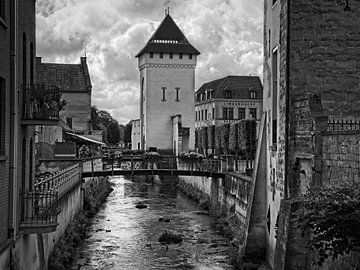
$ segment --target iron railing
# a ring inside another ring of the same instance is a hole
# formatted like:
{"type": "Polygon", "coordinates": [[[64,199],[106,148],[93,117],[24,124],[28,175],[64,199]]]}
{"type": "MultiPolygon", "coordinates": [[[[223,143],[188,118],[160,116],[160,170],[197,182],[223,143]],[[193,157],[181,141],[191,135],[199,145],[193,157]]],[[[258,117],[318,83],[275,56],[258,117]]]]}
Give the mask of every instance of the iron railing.
{"type": "Polygon", "coordinates": [[[59,212],[58,205],[58,195],[56,191],[40,192],[35,191],[33,192],[29,192],[22,194],[21,199],[21,206],[22,210],[21,215],[21,223],[20,227],[26,231],[35,232],[31,230],[36,230],[36,232],[43,232],[43,229],[47,231],[52,227],[51,231],[56,230],[57,222],[57,216],[59,212]]]}
{"type": "Polygon", "coordinates": [[[62,108],[62,104],[60,100],[61,95],[59,91],[59,87],[40,84],[31,84],[23,86],[24,96],[24,101],[23,120],[59,120],[59,112],[62,108]]]}
{"type": "Polygon", "coordinates": [[[59,171],[47,176],[37,178],[34,185],[34,190],[41,192],[46,192],[48,191],[53,192],[57,192],[60,199],[67,191],[68,191],[77,184],[81,181],[80,176],[80,168],[78,164],[76,164],[63,170],[59,171]]]}
{"type": "Polygon", "coordinates": [[[327,131],[330,132],[339,132],[337,131],[343,132],[360,131],[360,121],[359,119],[353,120],[335,119],[330,119],[329,121],[328,119],[327,131]]]}

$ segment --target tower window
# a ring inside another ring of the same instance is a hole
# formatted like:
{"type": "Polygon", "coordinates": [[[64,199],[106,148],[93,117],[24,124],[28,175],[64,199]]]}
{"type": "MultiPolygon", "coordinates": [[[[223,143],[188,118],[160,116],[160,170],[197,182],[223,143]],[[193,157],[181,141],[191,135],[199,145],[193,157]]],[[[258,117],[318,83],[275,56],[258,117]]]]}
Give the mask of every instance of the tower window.
{"type": "Polygon", "coordinates": [[[233,108],[229,108],[228,110],[228,114],[230,115],[228,115],[230,120],[233,120],[234,118],[233,108]]]}
{"type": "Polygon", "coordinates": [[[169,56],[170,59],[173,59],[173,53],[170,53],[169,56]]]}
{"type": "Polygon", "coordinates": [[[180,88],[178,87],[175,88],[176,93],[176,97],[175,101],[177,102],[181,101],[179,99],[179,92],[180,88]]]}
{"type": "Polygon", "coordinates": [[[183,54],[181,53],[179,53],[179,59],[182,59],[183,58],[183,54]]]}
{"type": "Polygon", "coordinates": [[[238,108],[238,119],[241,119],[239,120],[244,119],[245,119],[245,108],[238,108]]]}
{"type": "Polygon", "coordinates": [[[150,52],[150,58],[153,58],[153,54],[154,53],[150,52]]]}
{"type": "Polygon", "coordinates": [[[225,90],[225,98],[232,98],[232,94],[231,90],[225,90]]]}
{"type": "Polygon", "coordinates": [[[252,90],[249,92],[249,95],[250,99],[256,99],[257,98],[257,94],[256,91],[252,90]]]}
{"type": "Polygon", "coordinates": [[[189,59],[192,59],[192,54],[189,54],[189,59]]]}
{"type": "Polygon", "coordinates": [[[166,101],[165,95],[166,89],[166,87],[162,87],[162,100],[160,101],[164,101],[162,102],[166,101]]]}
{"type": "Polygon", "coordinates": [[[224,107],[223,110],[223,119],[226,119],[224,120],[228,119],[228,108],[224,107]]]}
{"type": "Polygon", "coordinates": [[[257,119],[257,109],[255,108],[250,108],[250,112],[249,113],[251,118],[253,119],[257,119]]]}
{"type": "Polygon", "coordinates": [[[0,155],[4,155],[5,153],[5,111],[6,103],[5,99],[6,87],[6,80],[0,77],[0,155]]]}
{"type": "Polygon", "coordinates": [[[163,53],[159,53],[161,54],[159,56],[161,60],[163,57],[163,53]]]}

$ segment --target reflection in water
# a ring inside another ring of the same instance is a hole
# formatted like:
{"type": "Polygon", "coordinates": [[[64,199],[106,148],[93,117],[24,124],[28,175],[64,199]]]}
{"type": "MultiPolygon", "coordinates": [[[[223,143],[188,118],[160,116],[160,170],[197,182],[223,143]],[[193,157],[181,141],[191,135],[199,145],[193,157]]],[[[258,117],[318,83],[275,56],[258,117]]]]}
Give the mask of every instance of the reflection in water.
{"type": "Polygon", "coordinates": [[[230,265],[227,254],[228,250],[228,242],[220,236],[216,232],[211,226],[210,217],[198,214],[199,208],[192,202],[177,192],[173,184],[159,185],[130,181],[122,177],[114,177],[112,181],[115,185],[114,190],[103,207],[94,218],[90,236],[78,250],[76,265],[81,265],[81,269],[103,269],[109,270],[122,269],[126,270],[171,269],[233,269],[230,265]],[[184,241],[179,244],[163,245],[158,242],[159,237],[166,230],[182,234],[184,241]],[[149,207],[143,209],[138,209],[134,206],[141,201],[149,207]],[[164,222],[162,218],[170,219],[170,222],[164,222]]]}

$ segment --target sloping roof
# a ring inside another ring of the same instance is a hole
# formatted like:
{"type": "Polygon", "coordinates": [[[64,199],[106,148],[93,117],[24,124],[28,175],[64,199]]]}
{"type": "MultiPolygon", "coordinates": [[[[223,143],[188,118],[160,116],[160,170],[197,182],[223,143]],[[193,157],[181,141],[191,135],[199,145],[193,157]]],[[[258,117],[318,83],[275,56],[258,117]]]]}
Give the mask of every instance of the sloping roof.
{"type": "Polygon", "coordinates": [[[202,85],[196,92],[196,95],[203,93],[207,90],[212,90],[212,98],[225,98],[225,90],[231,90],[232,99],[249,99],[249,90],[256,91],[256,99],[262,99],[263,87],[261,83],[260,78],[256,76],[228,76],[223,78],[211,81],[202,85]]]}
{"type": "Polygon", "coordinates": [[[161,53],[183,53],[199,55],[200,53],[196,48],[191,45],[177,25],[168,13],[155,32],[144,47],[136,56],[137,58],[141,55],[146,52],[161,53]]]}
{"type": "Polygon", "coordinates": [[[85,57],[81,57],[81,64],[69,64],[47,63],[41,63],[41,58],[37,56],[36,67],[36,71],[37,75],[36,80],[38,84],[55,85],[59,87],[61,92],[90,92],[92,87],[88,69],[85,57]]]}

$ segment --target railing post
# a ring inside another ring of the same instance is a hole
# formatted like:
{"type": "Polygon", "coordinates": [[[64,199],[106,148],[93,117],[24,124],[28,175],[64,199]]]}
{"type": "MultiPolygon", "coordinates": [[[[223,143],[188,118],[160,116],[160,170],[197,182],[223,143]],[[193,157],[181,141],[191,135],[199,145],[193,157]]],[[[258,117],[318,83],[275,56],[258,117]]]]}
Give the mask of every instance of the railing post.
{"type": "Polygon", "coordinates": [[[131,175],[134,175],[134,159],[132,155],[131,158],[131,175]]]}

